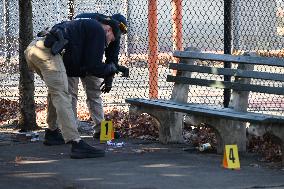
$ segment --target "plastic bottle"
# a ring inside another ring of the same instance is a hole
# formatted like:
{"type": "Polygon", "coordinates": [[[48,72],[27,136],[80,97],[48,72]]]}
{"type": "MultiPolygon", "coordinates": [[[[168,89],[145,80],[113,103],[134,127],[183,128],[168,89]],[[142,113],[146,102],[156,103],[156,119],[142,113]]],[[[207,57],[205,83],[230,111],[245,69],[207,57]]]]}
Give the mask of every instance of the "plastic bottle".
{"type": "Polygon", "coordinates": [[[211,144],[209,143],[204,143],[206,144],[201,144],[198,149],[200,150],[198,151],[202,151],[201,152],[212,148],[211,144]]]}

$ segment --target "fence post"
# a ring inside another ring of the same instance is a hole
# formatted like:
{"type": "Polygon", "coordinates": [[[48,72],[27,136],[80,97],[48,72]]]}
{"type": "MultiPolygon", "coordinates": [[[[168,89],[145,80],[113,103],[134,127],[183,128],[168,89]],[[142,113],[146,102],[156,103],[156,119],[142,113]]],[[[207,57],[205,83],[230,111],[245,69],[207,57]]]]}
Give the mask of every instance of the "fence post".
{"type": "Polygon", "coordinates": [[[173,29],[173,50],[182,50],[183,37],[182,36],[182,0],[172,0],[172,11],[173,29]]]}
{"type": "Polygon", "coordinates": [[[73,20],[74,14],[74,9],[75,3],[74,5],[74,0],[68,0],[68,4],[67,2],[68,6],[68,18],[69,20],[73,20]]]}
{"type": "Polygon", "coordinates": [[[12,27],[10,25],[10,14],[9,7],[10,9],[10,4],[8,0],[4,0],[3,3],[3,11],[4,17],[3,15],[4,21],[3,23],[4,27],[4,43],[5,61],[5,65],[6,65],[10,64],[11,58],[12,45],[11,45],[13,41],[13,37],[11,35],[11,29],[12,27]]]}
{"type": "MultiPolygon", "coordinates": [[[[232,0],[224,0],[224,54],[231,54],[232,44],[232,0]]],[[[231,91],[230,89],[224,89],[224,101],[223,103],[224,107],[228,107],[230,99],[230,95],[231,91]]],[[[224,68],[231,68],[231,62],[224,62],[224,68]]],[[[232,77],[228,76],[224,76],[224,81],[230,81],[232,77]]]]}
{"type": "Polygon", "coordinates": [[[149,97],[152,98],[158,98],[158,64],[157,66],[158,60],[158,29],[157,24],[158,26],[157,17],[157,0],[149,0],[148,3],[148,20],[149,48],[148,56],[149,74],[149,97]]]}

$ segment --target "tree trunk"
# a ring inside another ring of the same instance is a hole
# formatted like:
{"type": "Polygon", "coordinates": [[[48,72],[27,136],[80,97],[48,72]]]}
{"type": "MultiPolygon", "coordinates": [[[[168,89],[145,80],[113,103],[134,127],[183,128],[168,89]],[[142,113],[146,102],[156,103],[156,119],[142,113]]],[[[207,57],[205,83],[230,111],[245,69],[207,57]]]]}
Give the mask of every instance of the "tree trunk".
{"type": "Polygon", "coordinates": [[[19,126],[22,131],[27,131],[34,130],[39,128],[36,122],[35,104],[34,97],[34,76],[33,72],[29,69],[24,55],[24,51],[31,41],[32,41],[33,37],[32,11],[32,5],[31,0],[19,0],[19,58],[19,68],[20,72],[19,91],[20,115],[19,126]]]}

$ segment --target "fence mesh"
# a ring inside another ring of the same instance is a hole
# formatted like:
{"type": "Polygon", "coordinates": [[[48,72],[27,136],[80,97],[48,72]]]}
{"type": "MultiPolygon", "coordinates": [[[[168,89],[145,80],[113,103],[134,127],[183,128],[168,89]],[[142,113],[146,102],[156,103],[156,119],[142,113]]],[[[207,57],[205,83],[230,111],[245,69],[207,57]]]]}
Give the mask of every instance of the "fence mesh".
{"type": "MultiPolygon", "coordinates": [[[[176,48],[173,36],[173,19],[175,15],[173,2],[181,2],[182,44],[182,49],[189,47],[196,47],[203,51],[219,53],[224,53],[224,0],[182,0],[178,1],[162,0],[157,0],[158,52],[158,84],[157,88],[159,98],[170,99],[172,84],[166,82],[166,75],[172,72],[168,68],[168,63],[174,61],[171,54],[176,48]]],[[[104,105],[108,107],[126,106],[124,99],[130,97],[149,97],[149,36],[148,25],[149,19],[148,15],[149,1],[133,0],[75,0],[74,9],[75,15],[86,12],[97,12],[109,15],[120,13],[126,16],[128,23],[128,34],[122,37],[120,57],[120,64],[130,67],[130,78],[124,78],[119,76],[115,78],[113,90],[108,94],[103,95],[104,105]]],[[[283,57],[284,11],[284,2],[280,0],[254,0],[248,1],[232,0],[232,54],[241,54],[246,51],[257,51],[263,56],[283,57]]],[[[18,15],[18,0],[1,0],[0,7],[0,86],[0,99],[18,100],[18,84],[19,80],[18,63],[18,15]]],[[[63,20],[68,20],[68,0],[48,0],[38,1],[32,0],[34,34],[43,29],[63,20]]],[[[251,93],[250,98],[249,110],[275,114],[283,114],[283,98],[278,95],[251,93]]],[[[200,102],[208,104],[223,105],[222,90],[195,86],[190,89],[190,101],[195,102],[200,102]]],[[[36,76],[35,83],[36,88],[35,95],[37,103],[46,104],[46,87],[40,78],[36,76]]],[[[259,66],[254,69],[266,72],[284,73],[283,69],[273,67],[259,66]]],[[[86,109],[85,100],[86,96],[80,84],[79,105],[86,109]]],[[[264,83],[270,86],[283,86],[283,83],[264,83]]],[[[266,82],[261,80],[253,80],[253,82],[266,82]]],[[[207,77],[205,74],[199,77],[207,77]]]]}

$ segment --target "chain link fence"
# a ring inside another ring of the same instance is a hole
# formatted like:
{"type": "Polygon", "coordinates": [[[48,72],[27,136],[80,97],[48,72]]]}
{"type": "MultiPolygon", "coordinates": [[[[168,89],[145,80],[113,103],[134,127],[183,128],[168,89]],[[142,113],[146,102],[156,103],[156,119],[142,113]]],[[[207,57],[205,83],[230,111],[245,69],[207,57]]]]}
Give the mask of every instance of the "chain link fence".
{"type": "MultiPolygon", "coordinates": [[[[129,0],[74,0],[74,15],[86,12],[97,12],[109,15],[120,13],[126,16],[128,23],[128,34],[122,37],[120,58],[120,64],[128,66],[130,70],[130,78],[125,78],[119,76],[115,78],[113,90],[108,94],[103,95],[104,105],[111,108],[116,107],[127,107],[124,98],[135,97],[149,98],[149,29],[149,1],[129,0]]],[[[230,51],[234,54],[242,54],[243,52],[256,51],[263,56],[283,57],[284,11],[284,2],[280,0],[253,0],[249,1],[233,0],[230,20],[232,24],[231,29],[232,38],[230,51]]],[[[224,42],[226,34],[224,23],[226,18],[224,0],[183,0],[175,2],[180,2],[181,12],[181,23],[182,45],[181,49],[188,47],[196,47],[203,51],[219,53],[224,53],[224,42]]],[[[18,100],[18,84],[19,80],[18,65],[18,0],[1,0],[0,7],[0,86],[0,98],[5,99],[18,100]]],[[[157,93],[159,98],[169,99],[173,85],[166,82],[166,75],[172,72],[168,68],[168,63],[174,61],[172,53],[176,48],[173,36],[173,17],[177,17],[172,0],[157,0],[157,27],[158,35],[157,39],[158,45],[158,80],[157,93]]],[[[68,20],[68,0],[48,0],[38,1],[32,0],[33,14],[34,34],[43,29],[64,20],[68,20]]],[[[284,114],[283,96],[254,93],[250,93],[250,99],[249,110],[275,114],[284,114]]],[[[190,101],[219,105],[223,104],[223,90],[194,86],[190,90],[190,101]]],[[[35,93],[36,103],[46,104],[46,89],[44,84],[37,75],[35,81],[36,89],[35,93]]],[[[283,73],[284,70],[276,67],[257,66],[256,70],[267,72],[283,73]]],[[[80,84],[79,99],[79,106],[86,109],[85,100],[86,96],[80,84]]],[[[255,80],[251,82],[265,82],[265,85],[274,86],[283,86],[283,83],[267,83],[262,80],[255,80]]],[[[209,62],[202,62],[202,64],[209,64],[209,62]]],[[[208,77],[206,74],[199,77],[208,77]]],[[[224,80],[221,76],[217,79],[224,80]]],[[[217,64],[222,67],[223,63],[217,64]]]]}

